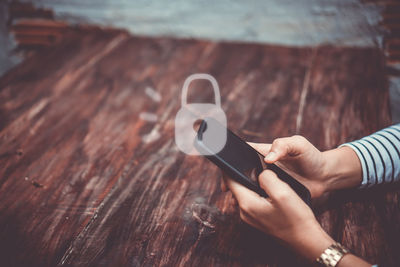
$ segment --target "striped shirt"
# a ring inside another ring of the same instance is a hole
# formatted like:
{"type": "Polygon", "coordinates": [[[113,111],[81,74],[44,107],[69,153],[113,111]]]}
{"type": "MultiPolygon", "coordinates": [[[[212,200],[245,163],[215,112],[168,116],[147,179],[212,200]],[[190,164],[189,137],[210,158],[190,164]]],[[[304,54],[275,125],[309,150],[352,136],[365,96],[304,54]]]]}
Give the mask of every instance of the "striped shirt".
{"type": "Polygon", "coordinates": [[[400,124],[396,124],[361,139],[341,145],[342,146],[347,146],[353,149],[356,153],[360,160],[362,168],[362,182],[360,187],[370,187],[378,184],[389,183],[400,180],[400,124]]]}

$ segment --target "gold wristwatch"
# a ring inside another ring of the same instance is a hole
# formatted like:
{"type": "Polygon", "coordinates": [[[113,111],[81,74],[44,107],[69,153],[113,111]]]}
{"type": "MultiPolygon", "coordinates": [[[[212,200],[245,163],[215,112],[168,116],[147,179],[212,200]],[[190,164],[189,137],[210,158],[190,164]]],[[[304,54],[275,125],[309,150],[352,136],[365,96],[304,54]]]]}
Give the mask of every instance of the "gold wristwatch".
{"type": "Polygon", "coordinates": [[[335,267],[345,254],[349,253],[349,250],[344,247],[340,243],[336,242],[327,248],[319,257],[316,261],[321,264],[327,267],[335,267]]]}

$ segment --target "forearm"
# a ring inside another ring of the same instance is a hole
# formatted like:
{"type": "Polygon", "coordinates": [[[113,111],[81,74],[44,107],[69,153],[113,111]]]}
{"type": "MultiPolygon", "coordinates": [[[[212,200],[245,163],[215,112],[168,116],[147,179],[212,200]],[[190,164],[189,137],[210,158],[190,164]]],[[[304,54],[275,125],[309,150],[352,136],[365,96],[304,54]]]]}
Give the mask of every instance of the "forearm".
{"type": "Polygon", "coordinates": [[[400,124],[393,125],[375,133],[358,140],[342,145],[339,149],[323,152],[328,155],[328,158],[336,158],[332,160],[338,164],[335,166],[328,164],[328,171],[332,172],[337,177],[332,179],[333,183],[329,186],[333,189],[339,189],[353,186],[368,187],[386,183],[391,183],[400,180],[400,124]],[[343,166],[349,166],[352,177],[349,177],[345,170],[341,173],[341,170],[333,170],[343,166]],[[349,164],[339,157],[344,155],[346,159],[350,160],[349,164]],[[360,173],[356,173],[357,168],[360,173]],[[340,183],[340,178],[344,179],[340,183]]]}

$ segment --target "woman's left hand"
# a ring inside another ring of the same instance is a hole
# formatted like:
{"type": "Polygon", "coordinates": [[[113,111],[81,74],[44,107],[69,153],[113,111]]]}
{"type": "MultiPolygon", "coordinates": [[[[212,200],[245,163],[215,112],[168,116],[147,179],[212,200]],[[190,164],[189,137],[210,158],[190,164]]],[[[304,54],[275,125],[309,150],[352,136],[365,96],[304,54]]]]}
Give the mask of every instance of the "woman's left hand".
{"type": "Polygon", "coordinates": [[[273,171],[265,170],[259,175],[259,183],[261,187],[269,196],[269,198],[264,198],[229,178],[225,179],[226,184],[233,194],[237,201],[240,208],[240,216],[242,220],[254,227],[285,242],[295,250],[307,258],[313,260],[319,256],[322,252],[334,242],[332,238],[324,231],[317,221],[312,211],[290,187],[289,185],[279,179],[273,171]]]}

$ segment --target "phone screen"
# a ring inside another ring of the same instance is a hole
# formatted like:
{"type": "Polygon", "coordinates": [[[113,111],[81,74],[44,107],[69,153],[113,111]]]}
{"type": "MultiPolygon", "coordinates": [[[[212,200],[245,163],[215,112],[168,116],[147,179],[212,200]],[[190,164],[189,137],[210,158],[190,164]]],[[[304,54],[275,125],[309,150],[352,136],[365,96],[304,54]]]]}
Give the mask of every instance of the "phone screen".
{"type": "Polygon", "coordinates": [[[222,150],[218,153],[217,153],[219,157],[223,158],[230,166],[234,166],[238,171],[246,175],[253,183],[258,184],[258,177],[261,172],[266,169],[266,165],[264,161],[264,157],[249,145],[229,130],[228,129],[227,136],[227,140],[226,144],[222,150]]]}
{"type": "Polygon", "coordinates": [[[195,142],[195,146],[200,153],[205,154],[212,154],[210,155],[204,155],[218,166],[230,176],[240,176],[240,179],[244,179],[254,187],[254,186],[258,187],[258,176],[267,166],[264,160],[264,156],[259,153],[253,148],[228,129],[218,123],[216,123],[207,118],[202,123],[199,128],[197,137],[195,142]],[[208,136],[204,134],[208,129],[206,127],[213,127],[212,132],[215,134],[221,134],[221,131],[226,131],[227,136],[226,143],[222,150],[216,153],[212,153],[212,140],[213,136],[208,136]]]}

